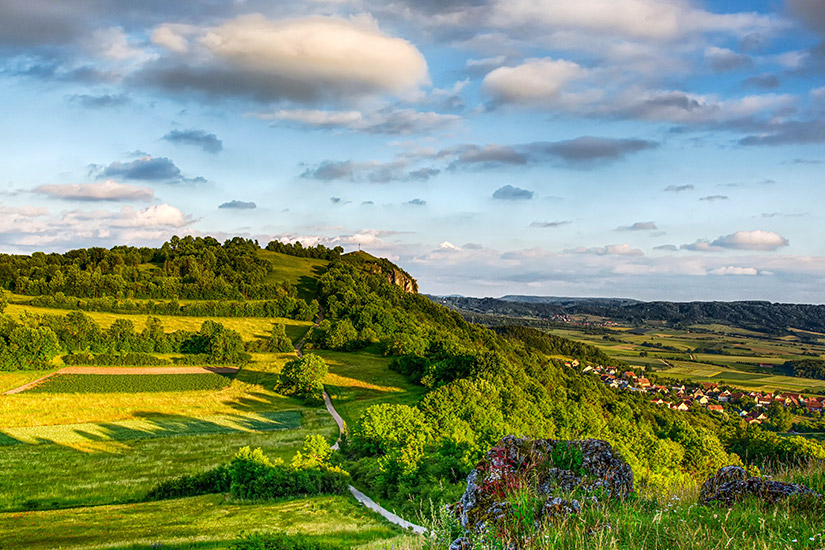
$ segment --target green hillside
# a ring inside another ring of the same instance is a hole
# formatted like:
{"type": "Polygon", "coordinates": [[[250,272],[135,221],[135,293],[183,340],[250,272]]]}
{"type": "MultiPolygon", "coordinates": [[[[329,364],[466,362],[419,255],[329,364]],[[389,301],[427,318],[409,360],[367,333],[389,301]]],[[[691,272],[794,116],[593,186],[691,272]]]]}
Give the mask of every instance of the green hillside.
{"type": "MultiPolygon", "coordinates": [[[[615,341],[592,337],[587,343],[522,327],[484,328],[418,294],[414,278],[390,262],[367,254],[273,242],[263,248],[251,240],[175,239],[157,249],[89,249],[59,254],[0,257],[0,285],[13,292],[0,299],[0,383],[5,391],[56,372],[34,389],[0,397],[0,526],[26,514],[22,528],[0,536],[0,546],[43,547],[45,523],[64,533],[64,547],[133,547],[228,548],[241,532],[270,531],[287,527],[321,544],[344,541],[342,548],[445,548],[444,544],[409,536],[362,510],[334,479],[346,479],[380,503],[417,522],[447,525],[436,511],[459,498],[474,465],[505,434],[562,439],[598,438],[606,440],[629,462],[636,480],[638,507],[610,511],[619,530],[599,548],[659,548],[664,539],[650,535],[635,544],[629,509],[640,522],[653,522],[662,498],[694,495],[699,482],[722,465],[745,464],[795,476],[790,465],[825,459],[825,447],[811,439],[777,434],[773,425],[749,426],[734,414],[714,415],[699,407],[683,413],[654,405],[645,394],[612,389],[568,362],[623,365],[616,357],[639,357],[651,342],[670,341],[681,346],[714,344],[709,338],[679,340],[678,334],[628,334],[615,341]],[[328,456],[328,445],[337,439],[337,426],[319,399],[323,387],[347,424],[340,451],[328,456]],[[194,527],[163,520],[153,540],[149,526],[176,508],[194,527]],[[159,487],[175,487],[162,495],[157,503],[142,502],[159,487]],[[82,366],[83,374],[56,371],[66,364],[82,366]],[[305,359],[297,362],[290,345],[302,346],[305,359]],[[84,533],[67,527],[79,520],[90,526],[84,533]],[[223,374],[206,373],[203,368],[223,368],[223,374]],[[301,372],[310,363],[321,370],[301,372]]],[[[822,517],[817,506],[786,527],[801,536],[822,517]]],[[[712,529],[712,517],[691,514],[687,504],[679,516],[698,531],[712,529]]],[[[587,533],[586,527],[560,527],[559,549],[587,533]]],[[[740,548],[759,547],[759,530],[747,528],[740,548]]],[[[822,470],[813,465],[806,475],[815,480],[822,470]]]]}

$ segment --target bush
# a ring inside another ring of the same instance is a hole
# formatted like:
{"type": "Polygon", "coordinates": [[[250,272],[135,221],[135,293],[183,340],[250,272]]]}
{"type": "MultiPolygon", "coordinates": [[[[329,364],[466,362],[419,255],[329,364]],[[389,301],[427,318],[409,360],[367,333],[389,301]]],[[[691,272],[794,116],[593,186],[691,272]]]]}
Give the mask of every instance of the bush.
{"type": "Polygon", "coordinates": [[[163,366],[172,364],[170,360],[152,355],[147,353],[133,352],[122,355],[105,353],[96,355],[89,353],[75,353],[66,355],[62,358],[65,365],[79,365],[122,366],[126,365],[133,366],[163,366]]]}
{"type": "Polygon", "coordinates": [[[350,480],[349,474],[342,469],[324,464],[312,467],[300,466],[287,466],[280,460],[270,461],[260,449],[251,450],[249,446],[241,449],[229,465],[231,481],[230,490],[233,497],[246,500],[267,500],[288,496],[334,494],[343,494],[347,492],[350,480]]]}
{"type": "Polygon", "coordinates": [[[144,498],[148,501],[195,496],[209,494],[229,492],[231,482],[229,465],[222,465],[204,472],[190,475],[186,475],[162,482],[152,488],[144,498]]]}

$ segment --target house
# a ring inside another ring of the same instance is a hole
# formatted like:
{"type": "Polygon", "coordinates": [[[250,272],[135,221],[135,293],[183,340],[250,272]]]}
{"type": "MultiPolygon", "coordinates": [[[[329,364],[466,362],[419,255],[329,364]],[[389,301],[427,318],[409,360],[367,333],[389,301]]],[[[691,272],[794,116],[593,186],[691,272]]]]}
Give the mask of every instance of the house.
{"type": "Polygon", "coordinates": [[[571,363],[571,366],[576,367],[580,366],[578,365],[580,364],[578,360],[574,359],[571,363]]]}
{"type": "Polygon", "coordinates": [[[661,405],[659,406],[664,405],[668,403],[661,398],[657,398],[659,399],[651,400],[651,401],[652,404],[661,405]]]}
{"type": "Polygon", "coordinates": [[[710,399],[706,396],[702,396],[696,400],[696,402],[702,405],[707,405],[710,401],[710,399]]]}
{"type": "Polygon", "coordinates": [[[806,403],[806,407],[811,411],[817,410],[821,411],[825,409],[825,405],[823,402],[813,399],[809,399],[806,403]]]}
{"type": "Polygon", "coordinates": [[[708,405],[708,410],[714,412],[724,412],[724,409],[722,405],[715,404],[712,404],[708,405]]]}
{"type": "Polygon", "coordinates": [[[652,384],[650,382],[647,378],[639,378],[637,382],[638,382],[638,386],[642,388],[647,388],[651,387],[652,384]]]}
{"type": "Polygon", "coordinates": [[[707,383],[702,383],[702,387],[705,392],[706,390],[706,392],[710,390],[717,389],[718,387],[718,383],[705,382],[707,383]]]}
{"type": "Polygon", "coordinates": [[[691,403],[690,401],[684,400],[673,406],[672,405],[672,409],[682,411],[687,411],[690,409],[691,403]]]}
{"type": "Polygon", "coordinates": [[[588,373],[592,371],[594,371],[593,367],[592,367],[588,365],[583,369],[582,370],[583,373],[588,373]]]}
{"type": "Polygon", "coordinates": [[[634,372],[630,371],[626,371],[623,373],[623,377],[627,379],[637,379],[637,375],[634,372]]]}
{"type": "Polygon", "coordinates": [[[669,391],[667,387],[662,385],[655,385],[651,388],[656,392],[665,394],[669,393],[669,391]]]}

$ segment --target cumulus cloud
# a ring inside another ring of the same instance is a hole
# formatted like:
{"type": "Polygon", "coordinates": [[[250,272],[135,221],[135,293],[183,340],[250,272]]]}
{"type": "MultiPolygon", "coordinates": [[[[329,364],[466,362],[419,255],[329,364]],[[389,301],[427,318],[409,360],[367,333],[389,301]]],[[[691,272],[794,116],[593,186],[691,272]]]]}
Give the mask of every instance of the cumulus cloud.
{"type": "Polygon", "coordinates": [[[643,252],[639,249],[633,249],[630,245],[625,243],[626,244],[615,244],[602,247],[592,247],[588,248],[584,247],[579,247],[572,249],[565,250],[564,252],[570,254],[588,254],[602,256],[608,255],[625,256],[643,256],[643,252]]]}
{"type": "Polygon", "coordinates": [[[636,222],[629,226],[623,226],[617,227],[616,231],[640,231],[657,230],[658,228],[655,222],[652,221],[648,222],[636,222]]]}
{"type": "Polygon", "coordinates": [[[569,61],[546,58],[544,59],[531,59],[516,67],[500,67],[487,74],[483,81],[482,86],[483,91],[491,97],[495,103],[517,103],[538,104],[558,101],[562,91],[569,82],[581,78],[586,75],[586,70],[577,64],[569,61]]]}
{"type": "Polygon", "coordinates": [[[540,221],[533,222],[528,226],[531,228],[555,228],[571,224],[571,221],[561,220],[557,220],[555,221],[550,221],[538,222],[540,221]]]}
{"type": "Polygon", "coordinates": [[[301,177],[307,179],[314,179],[322,181],[365,181],[373,183],[388,183],[394,181],[400,181],[408,179],[406,171],[407,161],[397,160],[388,162],[372,161],[361,162],[351,161],[337,161],[327,160],[307,169],[302,172],[301,177]]]}
{"type": "Polygon", "coordinates": [[[629,154],[658,147],[658,143],[639,139],[619,139],[588,136],[583,136],[571,140],[552,142],[541,142],[528,145],[527,149],[540,155],[545,155],[559,158],[569,163],[587,163],[618,160],[629,154]]]}
{"type": "Polygon", "coordinates": [[[752,60],[749,56],[735,52],[729,49],[716,47],[707,47],[704,52],[704,56],[713,70],[719,72],[724,72],[747,67],[752,64],[752,60]]]}
{"type": "Polygon", "coordinates": [[[80,94],[74,94],[66,97],[68,101],[85,108],[92,109],[98,109],[120,107],[130,104],[132,100],[130,96],[121,93],[119,94],[104,94],[100,95],[80,94]]]}
{"type": "Polygon", "coordinates": [[[462,120],[462,116],[432,112],[423,112],[407,108],[388,108],[366,113],[357,110],[341,111],[306,109],[285,109],[270,113],[260,113],[253,116],[266,120],[273,120],[273,126],[281,122],[291,123],[306,127],[325,129],[340,129],[371,134],[405,135],[412,134],[428,133],[451,128],[462,120]]]}
{"type": "Polygon", "coordinates": [[[256,209],[257,207],[256,202],[249,202],[237,200],[233,200],[231,201],[225,202],[218,206],[219,209],[232,209],[247,210],[256,209]]]}
{"type": "Polygon", "coordinates": [[[758,269],[750,267],[724,266],[715,269],[709,270],[707,274],[716,275],[739,275],[754,276],[758,274],[758,269]]]}
{"type": "Polygon", "coordinates": [[[495,0],[492,16],[504,27],[541,29],[546,32],[555,30],[564,31],[580,30],[594,36],[607,34],[624,39],[667,42],[692,34],[715,32],[725,32],[743,36],[756,32],[774,29],[778,25],[772,18],[754,13],[741,13],[719,14],[706,11],[685,0],[592,0],[585,2],[574,0],[547,0],[527,1],[495,0]]]}
{"type": "Polygon", "coordinates": [[[630,154],[658,147],[657,143],[644,140],[628,138],[624,139],[583,136],[574,139],[554,142],[536,142],[512,145],[489,144],[482,146],[471,144],[457,145],[443,150],[434,155],[438,158],[454,158],[448,168],[468,167],[472,166],[486,168],[505,165],[522,165],[556,161],[578,167],[588,167],[621,159],[630,154]]]}
{"type": "Polygon", "coordinates": [[[752,231],[741,231],[716,239],[712,244],[719,247],[743,250],[770,251],[789,245],[789,241],[785,238],[774,232],[759,230],[752,231]]]}
{"type": "Polygon", "coordinates": [[[107,180],[102,182],[83,184],[64,184],[42,185],[35,188],[34,192],[65,200],[88,201],[148,201],[154,199],[154,190],[150,188],[119,183],[113,180],[107,180]]]}
{"type": "Polygon", "coordinates": [[[494,199],[511,201],[528,200],[532,199],[535,193],[532,191],[512,186],[513,185],[505,185],[495,191],[492,196],[494,199]]]}
{"type": "Polygon", "coordinates": [[[188,130],[173,130],[161,138],[172,143],[196,146],[202,148],[205,152],[212,153],[217,153],[223,150],[223,142],[215,134],[196,129],[188,130]]]}
{"type": "Polygon", "coordinates": [[[427,181],[432,178],[437,176],[441,171],[437,169],[431,167],[423,168],[411,171],[408,175],[408,179],[414,181],[427,181]]]}
{"type": "Polygon", "coordinates": [[[743,86],[765,89],[776,89],[780,87],[781,81],[777,75],[767,73],[769,74],[762,74],[749,77],[743,81],[743,86]]]}
{"type": "Polygon", "coordinates": [[[413,206],[424,206],[428,203],[425,200],[418,198],[409,201],[405,203],[405,204],[413,206]]]}
{"type": "Polygon", "coordinates": [[[785,238],[774,232],[759,230],[752,231],[741,231],[725,236],[720,237],[712,241],[705,239],[698,240],[693,243],[680,246],[683,249],[704,252],[720,252],[728,249],[758,251],[773,251],[789,245],[789,241],[785,238]]]}
{"type": "Polygon", "coordinates": [[[176,181],[181,179],[181,172],[171,159],[163,157],[152,157],[147,155],[133,161],[124,163],[117,160],[101,170],[99,176],[101,178],[119,178],[133,180],[156,181],[176,181]]]}
{"type": "Polygon", "coordinates": [[[691,184],[675,185],[671,184],[666,187],[663,191],[669,192],[680,193],[686,191],[691,191],[695,189],[695,186],[691,184]]]}
{"type": "Polygon", "coordinates": [[[728,196],[724,195],[708,195],[710,196],[705,196],[700,198],[701,201],[714,202],[722,200],[728,200],[729,198],[728,196]]]}
{"type": "Polygon", "coordinates": [[[408,41],[390,36],[380,31],[374,19],[367,16],[348,18],[315,16],[288,20],[272,20],[258,14],[241,16],[212,27],[169,24],[158,26],[152,34],[152,42],[166,54],[137,74],[138,81],[174,91],[196,91],[215,97],[240,96],[267,102],[285,99],[305,103],[318,103],[328,100],[352,100],[384,94],[408,97],[429,81],[427,65],[423,55],[408,41]]]}

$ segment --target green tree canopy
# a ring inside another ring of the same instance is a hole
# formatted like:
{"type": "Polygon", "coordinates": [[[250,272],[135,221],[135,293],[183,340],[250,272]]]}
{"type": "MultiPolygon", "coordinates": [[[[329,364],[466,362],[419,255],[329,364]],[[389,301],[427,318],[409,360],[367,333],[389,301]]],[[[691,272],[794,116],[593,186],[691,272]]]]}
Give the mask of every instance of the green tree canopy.
{"type": "Polygon", "coordinates": [[[323,397],[323,380],[328,372],[328,368],[322,357],[312,354],[307,354],[302,357],[288,362],[284,366],[281,372],[279,381],[275,389],[280,393],[311,401],[320,401],[323,397]]]}

